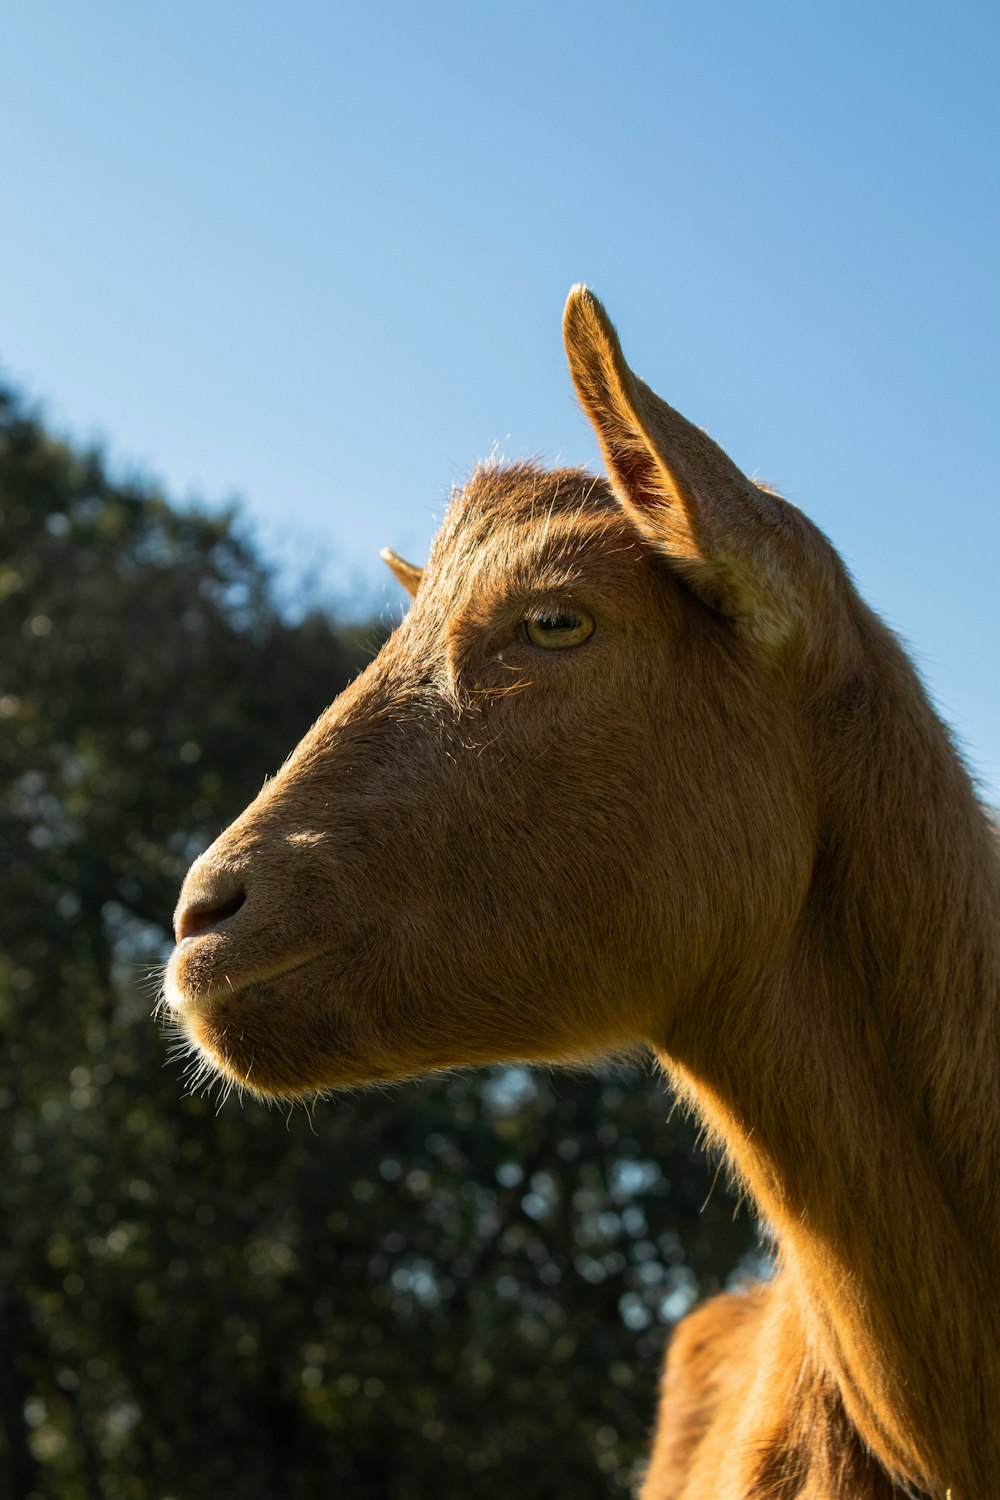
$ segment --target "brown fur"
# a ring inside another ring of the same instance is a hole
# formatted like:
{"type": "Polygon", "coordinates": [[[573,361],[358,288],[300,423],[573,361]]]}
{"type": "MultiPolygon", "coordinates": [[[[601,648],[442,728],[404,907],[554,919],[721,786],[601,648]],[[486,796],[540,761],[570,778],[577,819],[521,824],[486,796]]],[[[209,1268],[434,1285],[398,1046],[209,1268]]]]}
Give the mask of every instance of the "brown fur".
{"type": "Polygon", "coordinates": [[[407,616],[374,662],[321,718],[259,798],[194,867],[183,889],[167,997],[188,1034],[224,1074],[265,1095],[288,1095],[445,1068],[512,1060],[576,1060],[642,1044],[652,1047],[696,1116],[710,1128],[778,1238],[781,1269],[766,1288],[714,1300],[681,1324],[669,1357],[645,1500],[820,1500],[912,1494],[983,1500],[1000,1491],[1000,1449],[998,915],[1000,872],[992,834],[958,758],[897,641],[860,601],[829,543],[796,509],[750,483],[715,445],[632,375],[599,302],[578,287],[567,305],[566,340],[574,381],[600,439],[611,481],[524,466],[481,468],[453,502],[407,616]],[[542,649],[525,638],[523,623],[545,609],[584,612],[597,622],[591,639],[569,650],[542,649]]]}

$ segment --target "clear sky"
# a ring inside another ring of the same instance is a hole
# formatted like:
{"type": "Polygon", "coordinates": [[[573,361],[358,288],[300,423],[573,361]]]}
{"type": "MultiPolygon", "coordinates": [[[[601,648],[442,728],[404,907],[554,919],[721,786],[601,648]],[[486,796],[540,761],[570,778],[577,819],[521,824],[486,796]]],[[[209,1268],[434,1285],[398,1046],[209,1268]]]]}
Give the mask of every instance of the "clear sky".
{"type": "Polygon", "coordinates": [[[995,0],[839,0],[684,0],[339,4],[339,0],[186,0],[144,4],[10,0],[0,8],[0,362],[65,432],[104,439],[116,462],[158,476],[175,496],[242,497],[266,549],[315,564],[337,589],[349,581],[396,607],[397,589],[377,574],[376,550],[387,543],[421,561],[451,486],[490,450],[596,465],[596,447],[572,397],[558,330],[569,284],[586,279],[606,302],[634,367],[753,473],[777,485],[834,538],[868,597],[905,636],[993,801],[1000,801],[998,414],[1000,407],[1000,7],[995,0]]]}

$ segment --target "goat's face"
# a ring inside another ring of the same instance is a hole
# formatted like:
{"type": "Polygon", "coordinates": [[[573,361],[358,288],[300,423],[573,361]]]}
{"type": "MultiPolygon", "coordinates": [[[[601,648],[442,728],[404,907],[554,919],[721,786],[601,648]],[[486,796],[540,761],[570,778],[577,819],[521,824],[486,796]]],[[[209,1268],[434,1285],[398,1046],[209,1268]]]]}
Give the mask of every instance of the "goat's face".
{"type": "MultiPolygon", "coordinates": [[[[408,614],[372,664],[320,719],[259,797],[191,869],[178,907],[178,944],[168,969],[167,1000],[188,1035],[224,1074],[263,1094],[287,1095],[444,1068],[518,1059],[572,1060],[650,1040],[662,1046],[693,1009],[705,1015],[721,992],[751,982],[793,926],[808,881],[814,841],[808,746],[800,726],[799,608],[774,581],[786,563],[787,534],[777,537],[775,566],[756,594],[740,571],[740,540],[727,536],[724,559],[708,559],[709,522],[687,557],[677,553],[677,498],[657,495],[635,452],[617,458],[572,351],[570,364],[602,438],[615,487],[577,471],[546,472],[527,466],[481,469],[451,506],[408,614]]],[[[812,530],[739,476],[760,526],[812,530]]],[[[579,303],[605,339],[599,307],[583,294],[579,303]]],[[[685,497],[697,487],[687,454],[685,497]]]]}

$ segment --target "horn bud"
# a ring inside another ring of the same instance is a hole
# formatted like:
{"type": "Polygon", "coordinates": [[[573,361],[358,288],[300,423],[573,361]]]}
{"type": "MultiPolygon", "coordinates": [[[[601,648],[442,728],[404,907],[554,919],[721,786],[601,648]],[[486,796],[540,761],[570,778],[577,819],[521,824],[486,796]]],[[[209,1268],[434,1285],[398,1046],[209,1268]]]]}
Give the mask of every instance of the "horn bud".
{"type": "Polygon", "coordinates": [[[423,575],[423,569],[407,561],[398,555],[393,549],[387,547],[380,550],[380,556],[390,569],[397,580],[411,597],[415,597],[423,575]]]}

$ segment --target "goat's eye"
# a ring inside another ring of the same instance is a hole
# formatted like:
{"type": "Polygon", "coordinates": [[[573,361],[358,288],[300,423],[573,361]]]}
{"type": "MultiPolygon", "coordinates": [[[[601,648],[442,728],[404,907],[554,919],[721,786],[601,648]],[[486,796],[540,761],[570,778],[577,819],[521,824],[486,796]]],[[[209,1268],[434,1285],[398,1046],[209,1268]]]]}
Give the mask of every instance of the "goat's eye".
{"type": "Polygon", "coordinates": [[[592,617],[580,611],[553,610],[539,612],[523,621],[522,628],[525,639],[533,645],[547,649],[566,649],[583,644],[594,633],[595,623],[592,617]]]}

